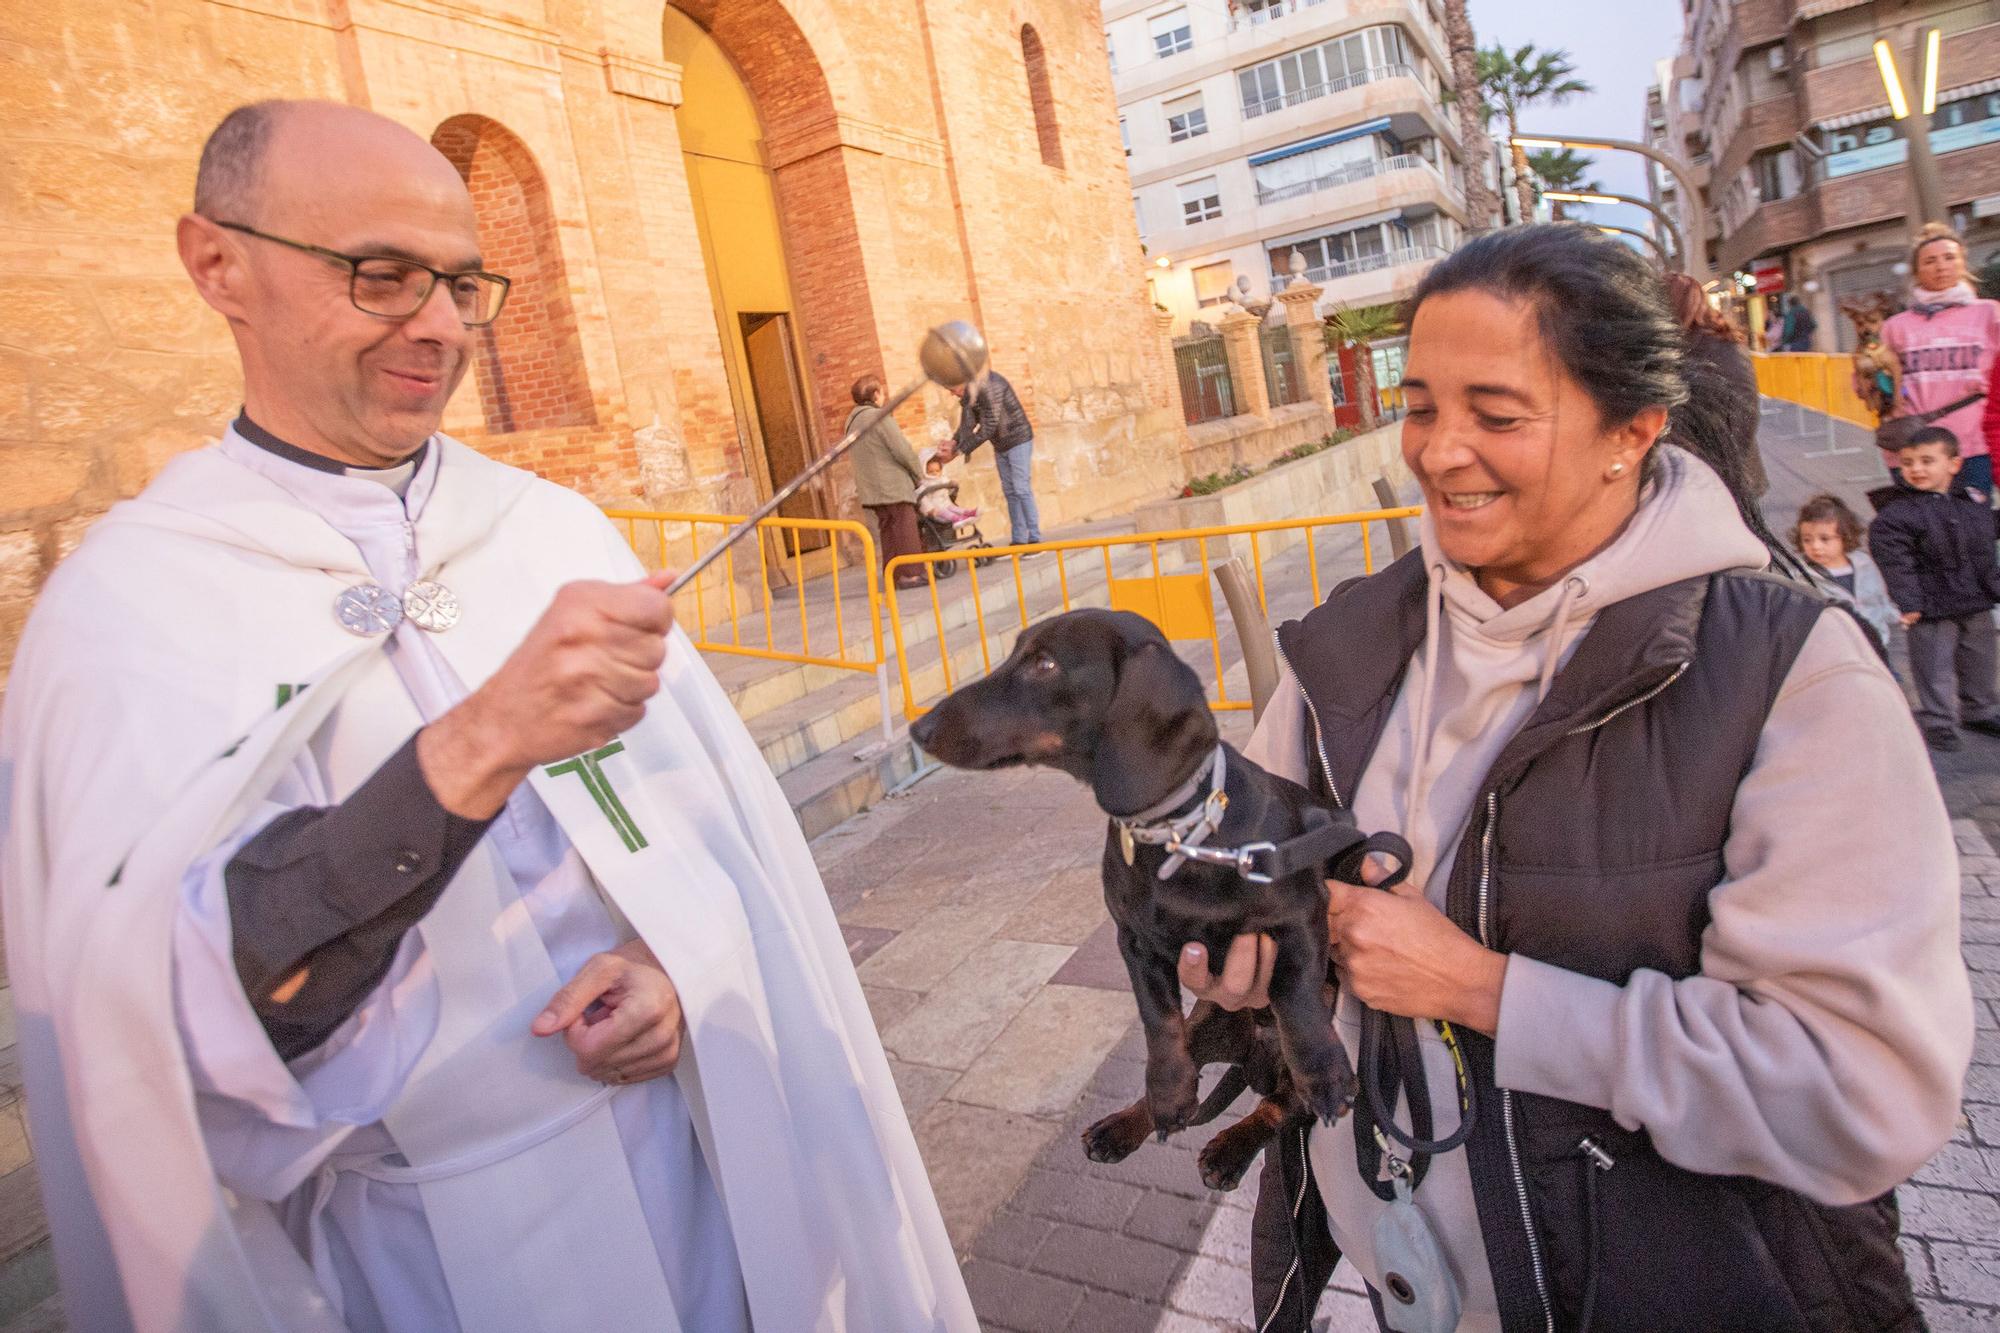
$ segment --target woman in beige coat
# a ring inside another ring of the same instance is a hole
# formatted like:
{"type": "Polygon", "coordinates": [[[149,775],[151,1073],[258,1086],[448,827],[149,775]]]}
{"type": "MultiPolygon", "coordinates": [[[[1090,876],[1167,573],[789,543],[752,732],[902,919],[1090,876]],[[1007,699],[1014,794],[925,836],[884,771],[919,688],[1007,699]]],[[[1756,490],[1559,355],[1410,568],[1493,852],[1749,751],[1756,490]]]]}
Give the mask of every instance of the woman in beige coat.
{"type": "MultiPolygon", "coordinates": [[[[924,478],[917,455],[892,415],[886,415],[855,444],[853,454],[858,503],[874,517],[884,565],[897,556],[918,553],[922,550],[914,492],[924,478]]],[[[845,426],[850,431],[865,414],[875,413],[882,399],[882,382],[872,373],[856,380],[850,392],[856,405],[845,426]]],[[[897,587],[922,586],[923,578],[915,571],[906,571],[897,578],[897,587]]]]}

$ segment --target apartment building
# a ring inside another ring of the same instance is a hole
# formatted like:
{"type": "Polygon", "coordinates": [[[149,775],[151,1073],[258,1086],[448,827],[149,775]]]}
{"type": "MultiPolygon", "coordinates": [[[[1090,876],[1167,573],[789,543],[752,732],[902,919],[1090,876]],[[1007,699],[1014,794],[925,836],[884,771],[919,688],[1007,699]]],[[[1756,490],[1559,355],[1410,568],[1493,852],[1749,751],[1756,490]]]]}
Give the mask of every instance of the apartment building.
{"type": "Polygon", "coordinates": [[[1655,173],[1655,194],[1704,240],[1718,273],[1805,301],[1818,320],[1820,348],[1850,350],[1853,330],[1837,309],[1847,297],[1907,289],[1910,194],[1905,141],[1899,135],[1872,48],[1878,36],[1894,46],[1909,84],[1912,40],[1931,26],[1942,31],[1937,101],[1929,132],[1950,220],[1965,238],[1974,268],[2000,252],[2000,0],[1686,0],[1683,45],[1646,95],[1646,137],[1694,165],[1703,198],[1687,201],[1666,173],[1655,173]]]}
{"type": "Polygon", "coordinates": [[[1394,301],[1408,295],[1425,270],[1455,244],[1464,221],[1463,169],[1455,124],[1441,98],[1450,76],[1441,5],[1434,0],[1103,0],[1103,16],[1140,234],[1147,247],[1154,300],[1173,314],[1178,332],[1232,294],[1263,300],[1290,281],[1293,255],[1304,258],[1306,280],[1322,285],[1321,310],[1394,301]]]}

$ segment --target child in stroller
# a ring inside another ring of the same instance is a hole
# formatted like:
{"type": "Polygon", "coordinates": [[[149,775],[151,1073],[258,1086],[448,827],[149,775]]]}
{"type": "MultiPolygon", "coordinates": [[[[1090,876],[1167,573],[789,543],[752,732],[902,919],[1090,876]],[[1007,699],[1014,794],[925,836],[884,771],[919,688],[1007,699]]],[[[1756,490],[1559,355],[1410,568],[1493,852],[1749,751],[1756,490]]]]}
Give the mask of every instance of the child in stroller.
{"type": "MultiPolygon", "coordinates": [[[[957,505],[959,485],[943,476],[944,461],[935,448],[923,450],[919,457],[927,478],[917,489],[920,533],[925,551],[943,551],[961,547],[982,550],[989,546],[975,523],[979,510],[957,505]]],[[[933,568],[937,578],[949,578],[957,572],[957,561],[938,561],[933,568]]],[[[989,561],[974,557],[981,566],[989,561]]]]}

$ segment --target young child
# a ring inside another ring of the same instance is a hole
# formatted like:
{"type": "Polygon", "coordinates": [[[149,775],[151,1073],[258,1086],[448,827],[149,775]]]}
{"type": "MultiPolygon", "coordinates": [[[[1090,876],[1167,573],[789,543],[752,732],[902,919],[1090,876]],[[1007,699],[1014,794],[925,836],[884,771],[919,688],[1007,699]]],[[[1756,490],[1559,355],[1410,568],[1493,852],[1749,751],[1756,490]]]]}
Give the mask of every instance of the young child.
{"type": "Polygon", "coordinates": [[[1946,752],[1962,747],[1953,722],[1973,731],[2000,737],[2000,689],[1996,688],[1996,633],[1991,611],[2000,598],[2000,562],[1996,562],[1995,543],[2000,534],[1994,511],[1957,481],[1962,463],[1955,434],[1934,425],[1915,431],[1898,453],[1901,483],[1884,495],[1869,529],[1869,547],[1909,634],[1910,661],[1918,693],[1917,719],[1931,748],[1946,752]]]}
{"type": "Polygon", "coordinates": [[[1793,544],[1875,632],[1885,648],[1899,617],[1876,563],[1862,547],[1865,532],[1857,516],[1843,501],[1827,493],[1811,497],[1801,508],[1792,535],[1793,544]]]}
{"type": "Polygon", "coordinates": [[[944,462],[934,449],[926,449],[921,457],[927,478],[917,489],[917,504],[924,514],[939,522],[952,526],[975,519],[979,511],[975,508],[964,508],[955,504],[959,486],[943,477],[944,462]]]}

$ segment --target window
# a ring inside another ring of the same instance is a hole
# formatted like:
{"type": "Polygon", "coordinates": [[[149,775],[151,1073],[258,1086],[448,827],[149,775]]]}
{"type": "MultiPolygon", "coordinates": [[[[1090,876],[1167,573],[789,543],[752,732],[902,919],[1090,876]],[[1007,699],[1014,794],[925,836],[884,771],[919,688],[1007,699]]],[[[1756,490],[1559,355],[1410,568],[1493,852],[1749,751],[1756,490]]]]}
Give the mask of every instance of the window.
{"type": "Polygon", "coordinates": [[[1192,39],[1187,10],[1183,8],[1152,18],[1149,24],[1156,58],[1165,58],[1191,49],[1192,39]]]}
{"type": "Polygon", "coordinates": [[[1138,232],[1142,239],[1147,235],[1147,230],[1141,197],[1135,194],[1131,198],[1138,232]]]}
{"type": "Polygon", "coordinates": [[[1757,198],[1764,203],[1791,197],[1800,191],[1802,180],[1797,151],[1791,145],[1778,148],[1763,150],[1753,155],[1750,162],[1757,198]]]}
{"type": "Polygon", "coordinates": [[[1392,247],[1384,232],[1395,230],[1395,244],[1398,249],[1406,244],[1402,226],[1390,223],[1371,223],[1351,230],[1331,232],[1273,247],[1267,253],[1274,281],[1289,274],[1291,257],[1294,251],[1306,258],[1306,279],[1315,282],[1383,266],[1383,258],[1392,247]]]}
{"type": "Polygon", "coordinates": [[[1121,141],[1125,155],[1129,157],[1132,153],[1129,126],[1125,118],[1121,116],[1119,123],[1121,141]]]}
{"type": "Polygon", "coordinates": [[[1259,203],[1266,204],[1341,185],[1376,174],[1379,162],[1394,156],[1393,145],[1374,135],[1365,135],[1305,152],[1299,152],[1252,167],[1259,203]]]}
{"type": "Polygon", "coordinates": [[[1193,269],[1195,292],[1198,304],[1203,307],[1220,303],[1229,295],[1234,278],[1232,263],[1226,260],[1199,266],[1193,269]]]}
{"type": "Polygon", "coordinates": [[[1054,99],[1045,51],[1039,35],[1031,25],[1025,25],[1019,31],[1032,113],[1041,157],[1045,165],[1060,168],[1064,165],[1054,99]]]}
{"type": "Polygon", "coordinates": [[[1218,180],[1214,175],[1179,185],[1184,225],[1193,225],[1220,217],[1222,213],[1220,201],[1218,180]]]}
{"type": "Polygon", "coordinates": [[[1206,134],[1208,127],[1203,98],[1197,93],[1169,101],[1162,106],[1166,115],[1169,141],[1177,143],[1206,134]]]}
{"type": "Polygon", "coordinates": [[[1107,30],[1106,35],[1106,46],[1107,58],[1110,70],[1115,75],[1118,71],[1118,64],[1115,37],[1107,30]]]}
{"type": "Polygon", "coordinates": [[[1823,15],[1812,22],[1810,39],[1812,59],[1815,66],[1821,67],[1869,57],[1876,34],[1876,17],[1871,7],[1856,7],[1823,15]]]}
{"type": "Polygon", "coordinates": [[[1405,38],[1398,27],[1382,26],[1355,32],[1269,60],[1238,72],[1239,86],[1246,118],[1260,115],[1382,77],[1413,74],[1405,38]]]}
{"type": "Polygon", "coordinates": [[[1790,91],[1785,72],[1788,57],[1785,45],[1781,42],[1744,51],[1740,58],[1738,68],[1744,81],[1745,101],[1756,102],[1783,95],[1790,91]]]}

